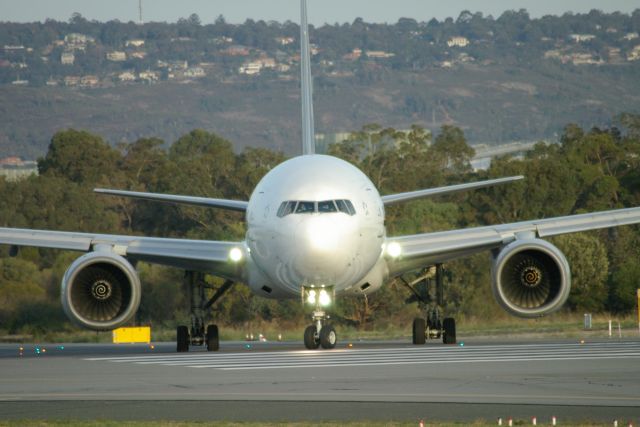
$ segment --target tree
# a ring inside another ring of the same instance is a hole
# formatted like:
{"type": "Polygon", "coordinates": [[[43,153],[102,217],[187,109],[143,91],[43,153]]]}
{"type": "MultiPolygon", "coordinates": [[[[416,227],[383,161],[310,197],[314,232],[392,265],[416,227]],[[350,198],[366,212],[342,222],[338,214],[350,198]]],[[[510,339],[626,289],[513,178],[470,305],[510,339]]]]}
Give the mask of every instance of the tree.
{"type": "Polygon", "coordinates": [[[111,147],[99,137],[88,132],[71,129],[64,131],[59,131],[53,136],[45,158],[38,161],[38,170],[41,175],[63,177],[75,183],[84,183],[92,185],[103,179],[107,178],[116,171],[117,161],[119,157],[118,152],[111,147]]]}
{"type": "Polygon", "coordinates": [[[577,311],[598,312],[603,311],[608,295],[606,286],[609,264],[604,244],[594,235],[585,233],[578,233],[560,236],[553,239],[561,251],[565,254],[571,269],[572,285],[571,292],[568,302],[568,307],[577,311]]]}
{"type": "Polygon", "coordinates": [[[433,146],[433,151],[440,161],[440,166],[441,170],[447,170],[451,173],[455,174],[459,174],[471,171],[470,161],[475,154],[475,150],[468,145],[463,132],[460,128],[449,125],[442,126],[440,134],[437,136],[433,146]]]}

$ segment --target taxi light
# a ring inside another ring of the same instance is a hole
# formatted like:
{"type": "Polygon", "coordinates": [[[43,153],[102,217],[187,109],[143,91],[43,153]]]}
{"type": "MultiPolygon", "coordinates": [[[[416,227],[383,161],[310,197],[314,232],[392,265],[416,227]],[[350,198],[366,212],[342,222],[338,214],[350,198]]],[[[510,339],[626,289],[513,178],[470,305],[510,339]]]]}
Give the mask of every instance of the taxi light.
{"type": "Polygon", "coordinates": [[[242,252],[239,248],[235,247],[236,248],[232,248],[229,252],[229,256],[230,260],[234,262],[238,262],[242,260],[243,256],[242,252]]]}
{"type": "Polygon", "coordinates": [[[386,251],[389,256],[393,258],[396,258],[400,256],[402,252],[402,249],[400,245],[396,242],[391,242],[387,247],[386,251]]]}

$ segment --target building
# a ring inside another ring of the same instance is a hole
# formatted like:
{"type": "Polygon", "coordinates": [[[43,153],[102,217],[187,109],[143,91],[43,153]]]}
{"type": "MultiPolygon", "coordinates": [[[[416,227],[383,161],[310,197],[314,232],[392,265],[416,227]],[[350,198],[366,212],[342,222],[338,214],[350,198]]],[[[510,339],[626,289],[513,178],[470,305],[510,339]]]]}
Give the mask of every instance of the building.
{"type": "Polygon", "coordinates": [[[239,45],[232,45],[221,51],[222,55],[233,56],[247,56],[251,53],[250,52],[249,48],[239,45]]]}
{"type": "Polygon", "coordinates": [[[118,79],[122,82],[131,82],[136,80],[136,75],[131,71],[126,71],[124,72],[123,72],[118,75],[118,79]]]}
{"type": "Polygon", "coordinates": [[[239,67],[239,74],[254,75],[259,74],[262,69],[262,63],[258,62],[248,62],[239,67]]]}
{"type": "Polygon", "coordinates": [[[64,79],[64,85],[70,87],[78,86],[80,82],[81,78],[77,76],[66,76],[64,79]]]}
{"type": "Polygon", "coordinates": [[[75,60],[75,56],[73,52],[74,51],[66,51],[61,54],[61,63],[64,65],[73,65],[75,60]]]}
{"type": "Polygon", "coordinates": [[[128,40],[125,42],[125,46],[128,47],[132,47],[130,46],[136,47],[140,47],[144,46],[145,42],[145,40],[139,39],[134,39],[132,40],[128,40]]]}
{"type": "Polygon", "coordinates": [[[199,67],[190,67],[184,72],[184,76],[186,77],[195,78],[199,78],[207,76],[203,68],[199,67]]]}
{"type": "Polygon", "coordinates": [[[283,46],[285,46],[291,44],[295,42],[295,39],[292,37],[278,37],[274,40],[276,40],[276,42],[283,46]]]}
{"type": "Polygon", "coordinates": [[[396,54],[383,51],[366,51],[365,54],[367,57],[375,59],[384,59],[389,58],[395,56],[395,55],[396,54]]]}
{"type": "Polygon", "coordinates": [[[126,60],[126,53],[122,51],[111,51],[113,52],[108,52],[106,55],[107,60],[115,62],[121,62],[126,60]]]}
{"type": "Polygon", "coordinates": [[[149,83],[158,81],[159,80],[159,76],[157,72],[148,70],[139,73],[139,77],[140,79],[149,83]]]}
{"type": "Polygon", "coordinates": [[[469,40],[465,37],[459,36],[458,36],[450,38],[447,42],[448,47],[465,47],[470,44],[469,40]]]}
{"type": "Polygon", "coordinates": [[[343,59],[348,61],[352,61],[356,60],[360,58],[362,54],[362,50],[358,48],[354,48],[350,53],[343,55],[343,59]]]}
{"type": "Polygon", "coordinates": [[[633,61],[640,60],[640,45],[636,45],[627,55],[627,60],[629,61],[633,61]]]}
{"type": "Polygon", "coordinates": [[[596,36],[591,34],[573,34],[569,35],[570,39],[577,43],[586,42],[595,39],[596,36]]]}
{"type": "Polygon", "coordinates": [[[98,86],[100,82],[98,77],[94,75],[85,75],[80,78],[80,86],[82,87],[89,88],[93,88],[98,86]]]}
{"type": "Polygon", "coordinates": [[[18,157],[12,156],[0,160],[0,176],[4,176],[7,181],[16,181],[30,176],[38,174],[37,166],[37,162],[33,161],[25,161],[18,157]]]}
{"type": "Polygon", "coordinates": [[[87,43],[93,43],[96,41],[93,37],[78,33],[70,33],[65,36],[64,40],[64,44],[68,49],[73,50],[77,49],[78,50],[85,50],[87,43]]]}

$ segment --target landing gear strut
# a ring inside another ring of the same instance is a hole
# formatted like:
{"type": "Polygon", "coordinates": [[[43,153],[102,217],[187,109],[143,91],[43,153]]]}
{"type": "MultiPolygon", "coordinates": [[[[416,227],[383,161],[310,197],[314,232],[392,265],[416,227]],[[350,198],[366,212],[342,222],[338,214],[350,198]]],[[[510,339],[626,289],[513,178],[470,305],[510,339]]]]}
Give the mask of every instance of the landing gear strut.
{"type": "Polygon", "coordinates": [[[204,279],[204,274],[199,272],[189,271],[185,271],[184,284],[188,289],[190,300],[191,329],[186,326],[178,326],[177,331],[177,352],[188,352],[190,344],[198,346],[205,345],[208,351],[219,351],[219,331],[217,325],[213,324],[208,325],[205,332],[206,318],[215,302],[235,283],[228,280],[223,285],[216,289],[213,296],[209,299],[206,298],[206,289],[214,289],[204,279]]]}
{"type": "Polygon", "coordinates": [[[304,335],[304,343],[306,348],[311,350],[316,349],[321,346],[324,349],[331,349],[335,348],[337,341],[337,335],[334,327],[327,323],[329,317],[323,306],[330,304],[333,299],[333,289],[303,289],[303,300],[306,302],[315,306],[312,316],[313,324],[308,326],[305,330],[304,335]]]}
{"type": "Polygon", "coordinates": [[[426,339],[437,339],[441,338],[444,344],[456,344],[456,332],[455,319],[451,318],[442,318],[442,308],[444,304],[444,285],[443,281],[444,270],[442,264],[435,265],[435,272],[430,271],[413,282],[409,284],[404,278],[400,277],[401,282],[414,294],[406,301],[411,302],[417,301],[424,316],[423,318],[415,318],[413,322],[412,335],[412,342],[416,345],[420,345],[425,344],[426,339]],[[435,297],[432,296],[428,285],[432,283],[435,274],[435,297]]]}

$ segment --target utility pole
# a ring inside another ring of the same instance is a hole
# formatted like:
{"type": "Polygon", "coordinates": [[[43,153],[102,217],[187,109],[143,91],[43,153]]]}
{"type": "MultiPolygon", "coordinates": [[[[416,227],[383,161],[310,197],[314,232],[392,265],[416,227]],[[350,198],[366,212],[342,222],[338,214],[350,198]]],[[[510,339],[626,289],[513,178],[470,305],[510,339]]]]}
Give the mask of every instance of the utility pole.
{"type": "Polygon", "coordinates": [[[142,5],[142,0],[139,0],[139,24],[142,25],[143,25],[142,5]]]}

